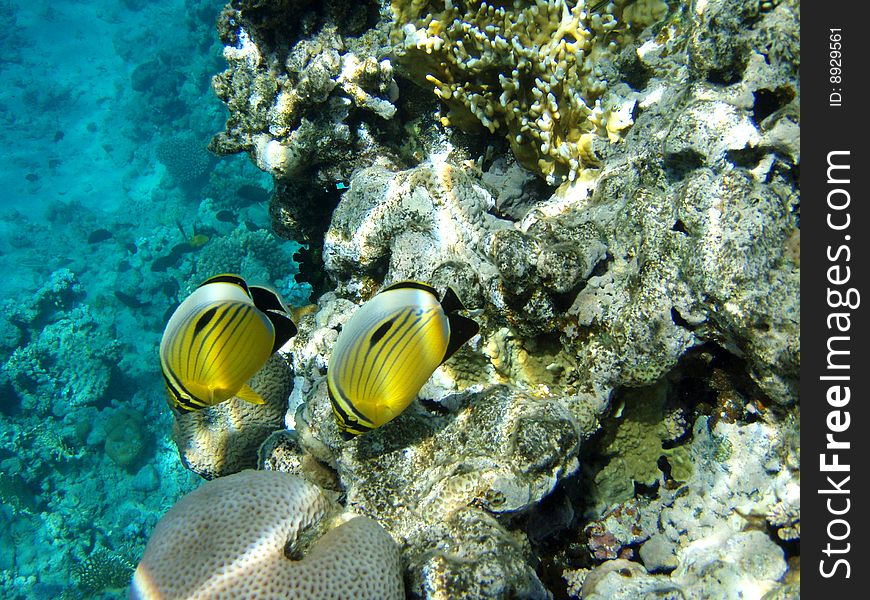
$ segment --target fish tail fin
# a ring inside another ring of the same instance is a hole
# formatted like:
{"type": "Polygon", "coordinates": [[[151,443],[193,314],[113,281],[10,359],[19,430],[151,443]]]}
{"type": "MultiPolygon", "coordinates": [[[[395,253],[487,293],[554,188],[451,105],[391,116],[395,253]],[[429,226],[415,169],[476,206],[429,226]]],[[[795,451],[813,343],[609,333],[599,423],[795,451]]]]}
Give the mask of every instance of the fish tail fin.
{"type": "Polygon", "coordinates": [[[447,315],[450,329],[450,335],[444,357],[442,363],[449,359],[459,348],[479,332],[480,328],[479,324],[475,321],[467,317],[453,313],[447,315]]]}
{"type": "Polygon", "coordinates": [[[234,395],[237,397],[247,402],[258,405],[266,404],[265,403],[264,399],[248,385],[244,384],[240,390],[234,395]]]}

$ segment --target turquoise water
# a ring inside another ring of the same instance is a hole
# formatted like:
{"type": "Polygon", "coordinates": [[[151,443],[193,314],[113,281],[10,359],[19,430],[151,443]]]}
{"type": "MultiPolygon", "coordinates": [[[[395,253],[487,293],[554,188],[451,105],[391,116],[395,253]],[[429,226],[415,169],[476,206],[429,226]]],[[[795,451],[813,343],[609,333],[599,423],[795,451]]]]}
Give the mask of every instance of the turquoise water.
{"type": "Polygon", "coordinates": [[[244,157],[216,158],[205,150],[212,134],[222,129],[226,113],[210,89],[210,77],[224,66],[213,24],[225,0],[0,1],[3,86],[0,90],[0,137],[4,165],[0,177],[0,409],[0,598],[113,598],[127,595],[123,589],[157,519],[183,494],[197,485],[199,479],[182,468],[170,436],[172,420],[165,402],[156,351],[167,315],[192,287],[217,272],[232,271],[279,289],[290,304],[304,304],[308,291],[294,282],[296,244],[275,238],[269,227],[268,198],[272,182],[244,157]]]}

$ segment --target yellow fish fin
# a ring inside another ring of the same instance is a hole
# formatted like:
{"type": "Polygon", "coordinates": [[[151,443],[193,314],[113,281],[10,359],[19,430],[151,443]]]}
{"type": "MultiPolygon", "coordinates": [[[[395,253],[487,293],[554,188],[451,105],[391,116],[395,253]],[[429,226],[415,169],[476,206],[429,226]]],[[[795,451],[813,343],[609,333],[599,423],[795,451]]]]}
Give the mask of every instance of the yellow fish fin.
{"type": "Polygon", "coordinates": [[[264,399],[248,385],[244,384],[240,390],[235,394],[235,396],[247,402],[254,404],[261,405],[265,403],[264,399]]]}

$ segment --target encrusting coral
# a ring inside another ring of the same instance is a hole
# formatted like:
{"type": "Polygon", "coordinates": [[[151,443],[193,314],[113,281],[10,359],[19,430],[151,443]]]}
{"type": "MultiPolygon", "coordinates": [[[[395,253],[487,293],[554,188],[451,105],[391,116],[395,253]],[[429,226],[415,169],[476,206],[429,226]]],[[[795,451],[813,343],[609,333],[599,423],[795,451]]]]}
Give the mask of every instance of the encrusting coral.
{"type": "Polygon", "coordinates": [[[202,181],[213,165],[213,158],[206,149],[206,145],[198,141],[191,136],[183,134],[166,139],[157,146],[156,157],[163,163],[171,177],[179,184],[188,185],[198,181],[202,181]]]}
{"type": "Polygon", "coordinates": [[[365,600],[399,600],[405,597],[398,551],[394,541],[376,522],[365,517],[353,517],[329,529],[332,505],[317,487],[296,476],[278,472],[248,470],[206,483],[180,500],[158,523],[134,575],[129,595],[132,599],[221,597],[250,599],[283,598],[302,600],[324,600],[346,598],[365,600]]]}

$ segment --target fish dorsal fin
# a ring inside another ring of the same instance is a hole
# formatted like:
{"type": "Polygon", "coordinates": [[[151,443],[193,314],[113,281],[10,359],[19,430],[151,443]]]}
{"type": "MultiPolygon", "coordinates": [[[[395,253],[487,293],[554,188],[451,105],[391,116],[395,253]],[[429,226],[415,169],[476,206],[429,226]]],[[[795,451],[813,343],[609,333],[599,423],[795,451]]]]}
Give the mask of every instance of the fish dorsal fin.
{"type": "Polygon", "coordinates": [[[234,396],[252,404],[259,405],[265,404],[264,399],[247,384],[244,384],[240,390],[234,396]]]}
{"type": "Polygon", "coordinates": [[[249,288],[245,280],[240,275],[225,273],[210,278],[198,286],[200,288],[213,283],[228,283],[236,285],[240,287],[244,290],[245,294],[250,296],[249,288]]]}
{"type": "Polygon", "coordinates": [[[440,296],[436,289],[431,286],[420,282],[408,280],[409,281],[402,281],[392,284],[381,290],[381,292],[398,289],[417,289],[425,291],[432,294],[436,299],[440,300],[440,296]]]}
{"type": "Polygon", "coordinates": [[[464,344],[479,332],[480,327],[477,322],[467,317],[453,313],[448,313],[447,316],[450,328],[450,335],[444,357],[441,362],[441,365],[446,361],[464,344]]]}
{"type": "Polygon", "coordinates": [[[296,335],[297,329],[289,314],[289,310],[275,291],[261,286],[249,286],[249,292],[255,306],[264,313],[273,326],[274,334],[273,353],[279,349],[291,338],[296,335]]]}

